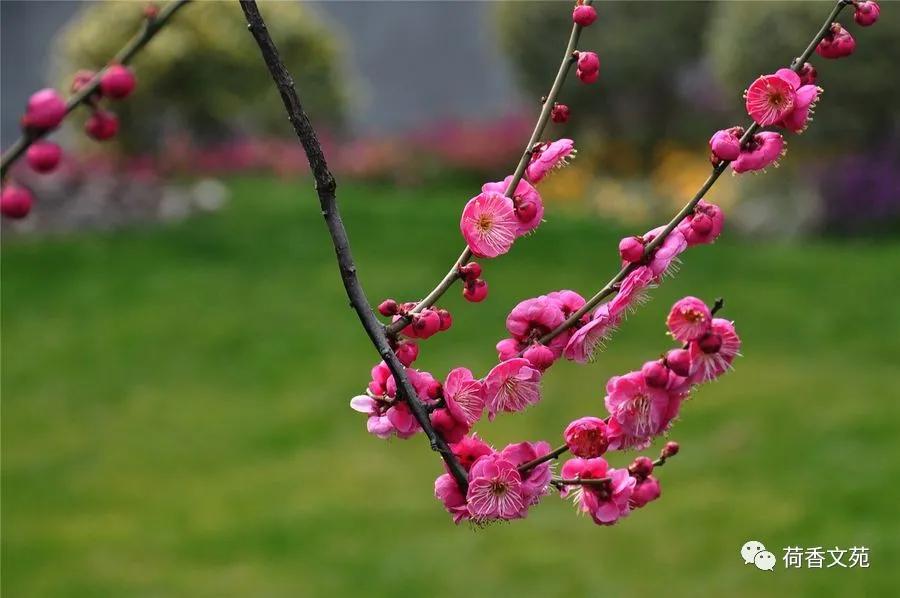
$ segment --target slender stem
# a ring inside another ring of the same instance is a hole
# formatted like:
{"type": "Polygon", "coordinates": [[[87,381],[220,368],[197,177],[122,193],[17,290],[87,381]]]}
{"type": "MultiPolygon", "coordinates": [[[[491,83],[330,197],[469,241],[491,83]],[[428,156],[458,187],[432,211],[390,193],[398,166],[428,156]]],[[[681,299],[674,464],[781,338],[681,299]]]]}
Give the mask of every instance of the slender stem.
{"type": "MultiPolygon", "coordinates": [[[[141,28],[119,51],[108,64],[128,64],[139,51],[145,46],[179,9],[192,0],[175,0],[166,6],[153,18],[144,18],[141,28]]],[[[32,130],[24,133],[0,158],[0,179],[4,176],[8,170],[34,142],[48,134],[51,130],[32,130]]],[[[66,114],[71,113],[77,106],[86,101],[95,93],[99,86],[104,70],[100,70],[91,79],[69,98],[66,104],[66,114]]]]}
{"type": "MultiPolygon", "coordinates": [[[[654,252],[687,216],[691,214],[696,206],[703,198],[728,167],[730,161],[720,161],[713,168],[711,173],[692,198],[669,222],[660,234],[647,244],[644,250],[645,259],[654,252]]],[[[629,273],[638,267],[639,263],[632,263],[625,266],[599,291],[588,300],[583,307],[572,314],[559,326],[539,339],[540,344],[546,344],[573,326],[587,313],[595,307],[604,299],[617,291],[617,285],[622,282],[629,273]]],[[[838,0],[825,22],[801,56],[794,60],[790,68],[795,72],[799,71],[820,42],[828,32],[831,24],[845,6],[852,2],[849,0],[838,0]]],[[[761,126],[754,122],[747,127],[740,141],[742,146],[746,145],[761,126]]]]}
{"type": "MultiPolygon", "coordinates": [[[[542,109],[532,133],[519,161],[510,182],[505,191],[507,197],[512,198],[519,183],[522,179],[532,156],[535,147],[543,134],[549,120],[556,99],[571,67],[577,60],[576,48],[583,28],[579,24],[573,24],[565,52],[554,80],[549,91],[543,100],[542,109]]],[[[472,256],[470,249],[466,247],[436,287],[408,313],[415,314],[435,304],[460,276],[459,270],[472,256]]],[[[394,336],[412,320],[407,314],[401,317],[386,327],[388,334],[394,336]]],[[[585,0],[584,4],[590,5],[593,0],[585,0]]]]}
{"type": "MultiPolygon", "coordinates": [[[[551,479],[551,484],[559,489],[569,485],[594,486],[603,486],[611,481],[611,477],[597,478],[573,478],[569,479],[558,477],[551,479]]],[[[667,460],[665,457],[660,456],[659,458],[653,461],[654,469],[663,466],[667,460]]]]}
{"type": "Polygon", "coordinates": [[[277,87],[290,120],[307,156],[315,182],[322,213],[333,243],[344,287],[351,304],[372,343],[389,368],[398,385],[398,397],[405,401],[430,442],[432,449],[440,454],[463,493],[467,491],[467,474],[445,441],[432,426],[426,407],[418,398],[404,367],[390,347],[385,331],[373,312],[357,277],[357,269],[351,251],[349,240],[337,205],[335,180],[327,165],[323,151],[316,134],[300,102],[291,75],[285,66],[254,0],[239,0],[250,30],[259,47],[263,58],[277,87]]]}
{"type": "Polygon", "coordinates": [[[568,451],[568,445],[563,445],[558,447],[547,454],[525,463],[521,465],[517,468],[520,473],[524,473],[537,466],[543,463],[557,458],[568,451]]]}

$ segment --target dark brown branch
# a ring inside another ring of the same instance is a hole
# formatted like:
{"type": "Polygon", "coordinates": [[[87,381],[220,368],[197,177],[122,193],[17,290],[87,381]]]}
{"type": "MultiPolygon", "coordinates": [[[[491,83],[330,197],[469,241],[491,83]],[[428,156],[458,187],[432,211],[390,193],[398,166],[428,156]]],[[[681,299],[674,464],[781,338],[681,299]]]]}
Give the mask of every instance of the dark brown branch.
{"type": "Polygon", "coordinates": [[[339,212],[336,197],[336,182],[328,168],[324,154],[316,134],[299,100],[292,77],[283,62],[254,0],[239,0],[248,23],[248,27],[260,49],[263,58],[279,91],[289,119],[306,153],[312,172],[322,212],[335,249],[341,276],[347,296],[362,325],[380,356],[388,366],[397,383],[399,397],[404,400],[431,443],[431,447],[441,455],[463,493],[467,491],[467,474],[445,441],[432,427],[426,407],[419,399],[406,374],[405,368],[391,349],[382,325],[375,317],[357,276],[357,270],[352,255],[348,237],[339,212]]]}
{"type": "MultiPolygon", "coordinates": [[[[110,60],[109,64],[128,64],[137,53],[144,47],[181,7],[191,0],[173,0],[153,18],[145,17],[141,28],[117,54],[110,60]]],[[[0,157],[0,179],[4,176],[9,168],[22,156],[33,143],[47,135],[52,130],[42,130],[38,131],[27,131],[0,157]]],[[[78,106],[91,98],[98,88],[104,71],[102,68],[66,102],[66,115],[70,113],[78,106]]]]}

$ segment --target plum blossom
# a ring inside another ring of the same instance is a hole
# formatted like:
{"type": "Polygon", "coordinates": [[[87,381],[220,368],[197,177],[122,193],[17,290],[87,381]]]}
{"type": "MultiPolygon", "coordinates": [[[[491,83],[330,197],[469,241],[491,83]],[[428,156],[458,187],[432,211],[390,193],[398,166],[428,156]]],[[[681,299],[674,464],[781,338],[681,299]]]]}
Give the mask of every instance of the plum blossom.
{"type": "Polygon", "coordinates": [[[488,444],[479,438],[476,433],[470,436],[466,436],[460,441],[455,443],[451,443],[450,447],[461,466],[468,472],[472,466],[480,457],[494,453],[494,449],[488,444]]]}
{"type": "Polygon", "coordinates": [[[583,417],[571,422],[564,431],[564,438],[567,446],[574,456],[585,458],[594,458],[599,457],[605,453],[609,443],[606,422],[602,419],[595,417],[583,417]]]}
{"type": "Polygon", "coordinates": [[[586,363],[592,361],[598,351],[603,348],[606,342],[615,330],[619,322],[619,317],[610,314],[610,303],[603,303],[593,313],[590,320],[585,324],[581,326],[572,334],[565,347],[563,354],[566,359],[580,363],[586,363]]]}
{"type": "Polygon", "coordinates": [[[470,426],[480,419],[485,406],[484,390],[482,381],[475,379],[470,370],[460,367],[452,370],[448,375],[443,386],[444,399],[447,410],[458,420],[466,422],[470,426]]]}
{"type": "Polygon", "coordinates": [[[491,192],[480,194],[468,201],[463,211],[460,224],[460,228],[468,246],[475,256],[491,258],[507,253],[514,242],[519,226],[519,222],[515,214],[513,201],[500,193],[491,192]]]}
{"type": "MultiPolygon", "coordinates": [[[[547,494],[551,477],[550,462],[545,462],[531,468],[526,472],[520,473],[521,481],[520,491],[526,508],[538,503],[543,496],[547,494]]],[[[544,441],[532,442],[522,442],[508,445],[500,452],[500,456],[511,463],[517,468],[524,464],[550,453],[551,449],[550,444],[544,441]]]]}
{"type": "Polygon", "coordinates": [[[683,233],[689,247],[714,242],[722,232],[725,218],[723,211],[715,204],[700,200],[691,214],[680,223],[678,229],[683,233]]]}
{"type": "MultiPolygon", "coordinates": [[[[367,428],[370,433],[383,439],[393,436],[400,438],[407,438],[417,433],[420,429],[418,422],[409,409],[408,405],[398,399],[396,382],[388,367],[383,361],[372,368],[371,374],[372,378],[367,387],[366,394],[354,397],[350,403],[352,409],[367,415],[367,428]]],[[[441,384],[429,373],[406,367],[406,374],[419,399],[427,404],[433,404],[442,392],[441,384]]]]}
{"type": "Polygon", "coordinates": [[[778,159],[785,154],[785,143],[781,134],[771,131],[763,131],[754,135],[748,142],[737,159],[731,162],[732,170],[736,173],[761,170],[771,165],[776,164],[778,159]]]}
{"type": "Polygon", "coordinates": [[[672,307],[666,321],[668,329],[673,338],[681,342],[688,342],[696,339],[706,334],[710,329],[712,318],[709,308],[703,301],[695,297],[687,296],[677,301],[672,307]]]}
{"type": "Polygon", "coordinates": [[[836,59],[845,57],[850,55],[854,52],[856,44],[855,40],[851,34],[838,23],[834,22],[825,37],[820,41],[815,50],[817,54],[827,59],[836,59]]]}
{"type": "Polygon", "coordinates": [[[617,294],[609,302],[609,313],[616,318],[626,314],[636,306],[643,304],[647,299],[646,291],[653,287],[655,276],[652,270],[646,266],[640,266],[628,273],[619,286],[617,294]]]}
{"type": "Polygon", "coordinates": [[[744,128],[737,126],[717,131],[711,138],[709,142],[712,157],[711,162],[716,163],[720,161],[731,161],[737,158],[740,153],[741,145],[740,140],[744,133],[744,128]]]}
{"type": "Polygon", "coordinates": [[[700,381],[708,381],[716,378],[730,368],[735,357],[739,355],[741,341],[732,322],[722,318],[714,318],[711,323],[710,331],[702,337],[691,342],[689,348],[691,363],[691,373],[697,375],[700,381]]]}
{"type": "Polygon", "coordinates": [[[567,165],[569,161],[576,153],[572,139],[563,138],[556,141],[542,144],[532,152],[531,160],[526,169],[525,175],[530,183],[536,184],[554,169],[561,168],[567,165]]]}
{"type": "MultiPolygon", "coordinates": [[[[516,236],[522,236],[534,231],[542,221],[544,213],[543,202],[537,190],[526,180],[520,179],[513,193],[512,199],[515,216],[518,222],[516,236]]],[[[482,187],[482,193],[494,193],[505,194],[506,190],[512,181],[513,177],[508,175],[502,182],[485,183],[482,187]]]]}
{"type": "Polygon", "coordinates": [[[650,502],[657,499],[661,495],[661,491],[659,481],[652,475],[642,479],[636,479],[634,487],[629,500],[629,506],[634,509],[643,507],[650,502]]]}
{"type": "Polygon", "coordinates": [[[515,358],[500,363],[491,370],[484,379],[484,388],[489,417],[492,421],[498,412],[515,412],[523,410],[529,406],[540,401],[540,388],[541,372],[531,366],[530,362],[523,358],[515,358]]]}
{"type": "Polygon", "coordinates": [[[791,82],[777,74],[760,76],[750,85],[745,94],[747,112],[753,120],[761,126],[770,126],[779,123],[794,110],[796,99],[796,94],[791,82]]]}
{"type": "Polygon", "coordinates": [[[563,479],[602,480],[604,482],[578,485],[573,489],[567,488],[559,494],[564,497],[572,496],[580,511],[589,514],[596,524],[610,525],[628,514],[630,510],[629,502],[636,482],[626,469],[611,469],[603,458],[586,459],[575,458],[567,460],[561,471],[563,479]]]}
{"type": "Polygon", "coordinates": [[[627,448],[645,448],[654,437],[662,433],[678,413],[681,397],[664,389],[648,385],[641,371],[637,371],[613,377],[607,382],[605,404],[610,416],[608,423],[608,432],[610,437],[609,448],[613,450],[621,450],[627,448]]]}
{"type": "MultiPolygon", "coordinates": [[[[566,460],[561,469],[560,474],[563,479],[575,479],[579,480],[596,479],[600,479],[605,478],[609,469],[607,461],[601,457],[589,458],[574,457],[566,460]]],[[[560,490],[560,496],[563,498],[571,497],[579,506],[582,511],[585,510],[582,502],[583,486],[566,486],[560,490]]]]}
{"type": "MultiPolygon", "coordinates": [[[[669,272],[678,255],[684,251],[687,247],[687,242],[682,232],[676,228],[667,235],[661,244],[655,249],[651,258],[647,265],[657,280],[669,272]]],[[[660,226],[649,231],[642,236],[645,243],[649,244],[665,230],[666,226],[660,226]]]]}
{"type": "Polygon", "coordinates": [[[469,486],[466,497],[467,506],[470,518],[478,523],[496,519],[508,520],[523,517],[528,508],[522,493],[522,479],[515,465],[498,454],[494,453],[480,458],[474,463],[469,473],[469,486]]]}
{"type": "Polygon", "coordinates": [[[439,476],[435,481],[435,497],[442,502],[446,510],[450,513],[453,518],[454,523],[459,524],[460,522],[469,518],[469,512],[466,503],[466,497],[461,491],[455,479],[448,472],[439,476]]]}

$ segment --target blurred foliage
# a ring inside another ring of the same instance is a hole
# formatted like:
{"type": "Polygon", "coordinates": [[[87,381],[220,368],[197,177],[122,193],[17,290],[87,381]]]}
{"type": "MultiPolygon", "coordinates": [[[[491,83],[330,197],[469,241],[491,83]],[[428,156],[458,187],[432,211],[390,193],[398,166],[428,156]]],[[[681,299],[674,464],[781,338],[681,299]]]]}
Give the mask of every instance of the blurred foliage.
{"type": "MultiPolygon", "coordinates": [[[[828,111],[828,118],[816,118],[805,135],[804,144],[814,140],[822,142],[824,153],[846,151],[847,145],[870,146],[896,135],[900,126],[895,98],[900,97],[900,79],[896,75],[896,66],[900,61],[900,46],[896,42],[900,34],[900,19],[885,15],[873,26],[861,28],[853,20],[853,7],[843,11],[838,20],[857,39],[855,54],[843,59],[826,60],[813,53],[811,61],[819,72],[818,84],[825,89],[817,110],[828,111]]],[[[744,89],[759,74],[772,72],[786,65],[806,47],[813,33],[828,14],[830,2],[781,2],[776,5],[765,2],[719,2],[714,5],[707,37],[710,58],[715,72],[725,89],[744,89]]]]}
{"type": "MultiPolygon", "coordinates": [[[[568,128],[577,127],[582,146],[608,139],[631,146],[629,159],[605,164],[608,170],[646,169],[652,158],[652,151],[659,138],[678,138],[694,142],[705,141],[721,104],[720,95],[703,83],[707,77],[703,61],[703,36],[685,33],[704,31],[709,12],[709,4],[704,2],[628,2],[601,4],[597,23],[583,31],[578,47],[598,52],[601,62],[601,77],[596,84],[586,85],[569,76],[559,99],[574,111],[568,128]],[[694,91],[698,80],[707,87],[701,95],[694,91]]],[[[546,94],[561,57],[567,33],[571,27],[571,11],[562,8],[559,2],[523,3],[498,3],[497,14],[500,33],[526,91],[536,97],[546,94]]]]}
{"type": "MultiPolygon", "coordinates": [[[[133,152],[153,147],[167,130],[187,131],[200,140],[218,139],[238,129],[281,134],[290,134],[278,96],[237,3],[196,2],[180,10],[133,61],[139,84],[132,97],[111,106],[120,116],[122,145],[133,152]]],[[[262,8],[285,63],[290,65],[306,107],[318,122],[336,126],[341,123],[346,94],[340,69],[340,46],[333,31],[318,22],[307,8],[296,2],[265,2],[262,8]]],[[[89,5],[75,16],[56,40],[54,60],[60,87],[68,90],[75,68],[100,69],[140,27],[143,3],[108,1],[89,5]]]]}

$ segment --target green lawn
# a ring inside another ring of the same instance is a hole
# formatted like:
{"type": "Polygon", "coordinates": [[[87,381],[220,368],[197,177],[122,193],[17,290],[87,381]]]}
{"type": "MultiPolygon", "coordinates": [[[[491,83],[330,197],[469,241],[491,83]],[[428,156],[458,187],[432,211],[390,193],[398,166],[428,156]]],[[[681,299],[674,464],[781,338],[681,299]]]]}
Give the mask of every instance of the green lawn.
{"type": "MultiPolygon", "coordinates": [[[[347,304],[310,186],[241,178],[233,182],[234,200],[223,212],[174,226],[54,240],[4,240],[2,259],[2,444],[3,588],[5,596],[623,596],[896,595],[900,557],[900,439],[900,339],[900,242],[813,243],[799,246],[729,241],[689,251],[678,276],[655,291],[653,301],[626,322],[599,363],[586,367],[562,362],[546,375],[544,402],[524,414],[481,425],[480,433],[499,445],[524,438],[558,441],[561,429],[574,417],[602,412],[602,387],[609,376],[638,366],[669,346],[662,321],[673,300],[685,294],[726,298],[725,316],[735,319],[745,345],[735,372],[699,391],[672,432],[683,452],[662,470],[663,498],[612,528],[597,527],[551,496],[525,521],[478,530],[454,526],[431,494],[440,465],[421,438],[383,443],[365,433],[364,418],[348,409],[348,399],[363,388],[375,355],[347,304]],[[870,547],[869,569],[783,570],[783,546],[870,547]],[[780,559],[774,574],[743,565],[737,550],[748,539],[762,540],[780,559]]],[[[466,304],[455,289],[444,303],[455,315],[453,330],[426,342],[418,366],[441,376],[460,363],[482,374],[493,364],[506,313],[517,300],[557,288],[595,291],[615,269],[618,231],[599,221],[557,216],[552,206],[538,235],[519,241],[509,255],[484,265],[492,295],[481,305],[466,304]]],[[[473,190],[462,185],[416,190],[346,184],[339,191],[362,279],[371,298],[414,298],[431,286],[459,251],[458,212],[473,190]]]]}

